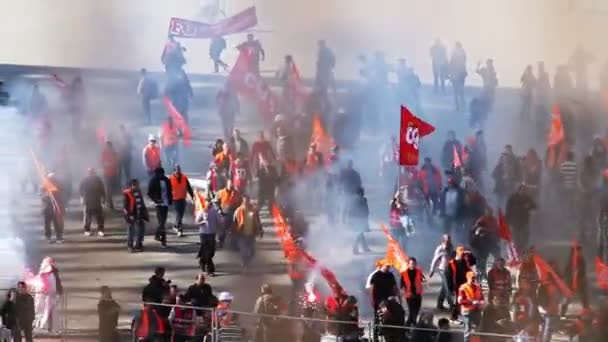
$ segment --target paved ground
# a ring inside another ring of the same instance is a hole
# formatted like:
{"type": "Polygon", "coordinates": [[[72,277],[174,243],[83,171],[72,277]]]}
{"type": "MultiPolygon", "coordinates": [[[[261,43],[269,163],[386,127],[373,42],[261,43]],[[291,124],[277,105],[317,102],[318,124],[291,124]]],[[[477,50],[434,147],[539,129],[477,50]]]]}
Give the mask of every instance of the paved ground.
{"type": "MultiPolygon", "coordinates": [[[[12,198],[11,212],[0,211],[0,217],[10,216],[13,229],[25,242],[28,265],[37,265],[44,255],[52,256],[60,269],[67,295],[67,329],[94,329],[97,325],[96,313],[97,291],[101,285],[109,285],[123,308],[120,323],[122,327],[128,326],[131,311],[137,309],[141,290],[157,265],[167,267],[167,277],[182,288],[192,283],[198,271],[196,258],[198,236],[194,230],[188,230],[184,239],[169,235],[169,249],[161,250],[156,242],[147,236],[145,254],[127,254],[125,246],[124,223],[117,213],[108,213],[106,237],[86,237],[82,235],[80,209],[77,199],[72,200],[67,212],[66,243],[61,245],[49,245],[43,241],[38,198],[31,194],[10,197],[0,195],[0,199],[12,198]]],[[[251,311],[261,283],[270,283],[284,294],[288,293],[289,282],[282,257],[267,213],[262,213],[266,234],[257,244],[257,254],[250,274],[241,274],[237,254],[221,250],[216,257],[218,276],[209,280],[215,292],[230,291],[236,295],[236,310],[251,311]]],[[[311,253],[320,257],[320,261],[334,269],[347,290],[360,298],[363,315],[369,317],[370,312],[362,295],[365,277],[373,268],[373,262],[384,255],[385,241],[375,223],[369,236],[373,254],[353,256],[351,250],[354,234],[339,227],[329,227],[322,217],[311,217],[311,253]]],[[[195,177],[200,175],[209,159],[208,146],[220,132],[219,123],[214,112],[205,108],[212,103],[211,83],[196,83],[195,111],[191,114],[195,140],[192,147],[182,151],[182,163],[185,171],[195,177]]],[[[131,123],[137,123],[137,103],[131,97],[133,81],[100,78],[87,80],[88,90],[93,102],[98,105],[108,123],[113,118],[120,117],[131,123]]],[[[365,168],[362,173],[374,221],[385,220],[388,200],[380,190],[381,181],[370,164],[378,164],[378,151],[381,139],[364,135],[355,156],[355,163],[365,168]]],[[[469,132],[464,119],[457,119],[451,109],[450,97],[437,97],[424,92],[423,99],[428,118],[432,121],[450,121],[449,128],[457,129],[462,137],[469,132]]],[[[434,229],[420,228],[408,254],[417,256],[426,269],[438,237],[434,229]]],[[[505,133],[489,137],[494,143],[490,152],[495,154],[506,141],[514,141],[526,133],[513,133],[511,120],[502,120],[486,130],[505,133]]],[[[422,307],[434,307],[438,286],[437,279],[430,279],[422,307]]],[[[246,112],[237,124],[250,138],[259,127],[246,112]]],[[[0,149],[0,169],[9,170],[20,155],[0,149]]],[[[15,115],[13,119],[0,126],[0,140],[13,135],[18,140],[19,135],[12,124],[19,121],[15,115]]],[[[137,127],[135,145],[142,146],[148,133],[157,132],[158,127],[137,127]]],[[[436,150],[449,127],[442,126],[425,147],[436,150]]],[[[7,174],[7,189],[14,189],[20,173],[7,174]]],[[[551,239],[547,246],[559,247],[567,245],[567,239],[551,239]]],[[[98,152],[90,149],[88,164],[97,162],[98,152]]],[[[510,104],[499,101],[496,108],[502,115],[510,104]]],[[[155,106],[159,119],[162,114],[161,106],[155,106]]],[[[19,268],[19,257],[15,257],[15,268],[19,268]]],[[[148,232],[152,232],[153,224],[149,224],[148,232]]],[[[192,217],[188,216],[185,222],[192,222],[192,217]]],[[[134,153],[137,164],[139,151],[134,153]]],[[[51,85],[44,88],[52,90],[51,85]]]]}

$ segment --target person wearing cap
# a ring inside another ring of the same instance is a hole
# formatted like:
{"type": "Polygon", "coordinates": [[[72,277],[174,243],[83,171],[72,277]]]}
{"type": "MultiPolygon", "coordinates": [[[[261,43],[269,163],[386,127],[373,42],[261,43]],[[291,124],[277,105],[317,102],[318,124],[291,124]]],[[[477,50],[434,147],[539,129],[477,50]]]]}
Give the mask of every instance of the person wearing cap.
{"type": "Polygon", "coordinates": [[[143,242],[145,231],[145,224],[149,219],[149,217],[139,185],[139,181],[136,179],[132,179],[127,189],[123,190],[123,213],[127,226],[127,246],[130,252],[137,251],[143,251],[143,242]]]}
{"type": "Polygon", "coordinates": [[[106,191],[102,180],[96,173],[95,169],[89,168],[87,171],[88,175],[81,181],[79,189],[81,202],[84,206],[83,210],[84,232],[86,236],[91,236],[91,225],[92,217],[95,217],[98,228],[97,229],[98,236],[104,236],[104,219],[103,204],[106,198],[106,191]]]}
{"type": "Polygon", "coordinates": [[[219,329],[218,333],[219,337],[219,341],[241,341],[243,338],[244,330],[239,325],[239,319],[238,314],[231,312],[234,299],[234,296],[229,292],[224,291],[219,294],[218,299],[219,303],[215,311],[219,329]]]}
{"type": "Polygon", "coordinates": [[[464,321],[464,341],[467,342],[471,341],[473,332],[478,326],[481,320],[481,315],[484,304],[484,298],[481,286],[476,283],[476,277],[474,272],[468,271],[466,274],[467,281],[458,288],[458,303],[460,306],[464,321]]]}
{"type": "Polygon", "coordinates": [[[101,155],[101,161],[103,169],[103,174],[105,187],[106,203],[111,210],[114,210],[114,207],[112,198],[119,186],[120,170],[120,164],[119,156],[114,147],[111,141],[107,141],[101,155]]]}
{"type": "Polygon", "coordinates": [[[148,144],[144,148],[142,152],[142,159],[144,168],[149,176],[153,176],[156,169],[161,166],[161,154],[160,147],[156,143],[157,140],[154,134],[150,134],[148,138],[148,144]]]}
{"type": "Polygon", "coordinates": [[[173,205],[176,213],[176,221],[173,228],[179,237],[183,236],[182,222],[186,206],[186,199],[189,194],[194,201],[194,193],[187,176],[182,173],[180,165],[175,165],[175,171],[169,178],[171,184],[172,198],[173,205]]]}
{"type": "Polygon", "coordinates": [[[154,175],[150,180],[148,184],[148,197],[155,203],[156,209],[156,214],[158,222],[158,226],[155,235],[155,239],[160,242],[162,248],[167,248],[166,237],[166,224],[168,213],[168,209],[172,204],[173,199],[171,182],[168,177],[165,176],[165,172],[162,167],[158,167],[155,171],[154,175]]]}
{"type": "Polygon", "coordinates": [[[216,234],[218,230],[222,228],[222,220],[219,208],[219,199],[215,198],[195,217],[195,222],[199,228],[200,247],[197,256],[199,260],[199,264],[201,271],[206,272],[211,277],[215,276],[215,265],[213,260],[216,250],[216,234]]]}
{"type": "Polygon", "coordinates": [[[49,243],[63,243],[64,217],[65,210],[64,201],[64,194],[63,184],[61,184],[54,173],[49,173],[42,184],[40,191],[43,209],[44,230],[46,239],[49,243]],[[54,228],[56,240],[52,240],[52,235],[51,224],[54,228]]]}
{"type": "MultiPolygon", "coordinates": [[[[471,268],[464,257],[465,248],[459,245],[456,249],[456,255],[450,260],[446,269],[445,270],[445,275],[448,287],[453,296],[457,298],[459,287],[467,281],[466,274],[471,271],[471,268]]],[[[459,317],[460,312],[457,300],[453,304],[451,318],[455,322],[459,317]]]]}

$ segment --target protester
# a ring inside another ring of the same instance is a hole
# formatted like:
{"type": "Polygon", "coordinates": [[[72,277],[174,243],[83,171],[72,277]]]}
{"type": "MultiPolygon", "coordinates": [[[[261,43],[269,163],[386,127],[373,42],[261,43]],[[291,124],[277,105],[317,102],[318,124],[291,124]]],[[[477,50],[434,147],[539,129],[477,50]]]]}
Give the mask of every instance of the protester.
{"type": "Polygon", "coordinates": [[[160,149],[156,143],[156,137],[151,133],[148,138],[148,144],[144,148],[142,152],[142,157],[144,169],[146,170],[148,176],[151,177],[153,176],[157,168],[161,167],[161,153],[160,149]]]}
{"type": "Polygon", "coordinates": [[[148,196],[154,203],[156,207],[156,213],[158,224],[155,235],[155,240],[160,241],[162,249],[167,247],[166,234],[166,224],[169,206],[172,204],[172,191],[171,181],[165,175],[163,167],[158,167],[155,171],[154,175],[150,180],[148,184],[148,196]]]}
{"type": "Polygon", "coordinates": [[[508,198],[506,205],[505,217],[507,222],[511,228],[516,248],[520,251],[524,250],[529,246],[530,232],[530,227],[529,227],[531,211],[536,209],[536,204],[527,192],[525,185],[520,185],[517,191],[508,198]]]}
{"type": "Polygon", "coordinates": [[[107,141],[101,155],[101,160],[103,168],[103,173],[104,179],[106,200],[105,201],[110,210],[114,210],[113,197],[119,187],[120,167],[119,161],[119,156],[114,147],[111,141],[107,141]]]}
{"type": "Polygon", "coordinates": [[[465,109],[464,86],[467,75],[466,66],[466,53],[461,43],[460,42],[456,42],[449,61],[449,73],[454,95],[455,111],[461,111],[465,109]]]}
{"type": "Polygon", "coordinates": [[[476,278],[474,273],[469,270],[466,274],[466,283],[460,286],[458,292],[458,302],[461,307],[464,323],[464,341],[468,342],[472,340],[472,334],[478,327],[482,317],[482,311],[484,304],[484,298],[481,286],[477,284],[475,280],[476,278]]]}
{"type": "Polygon", "coordinates": [[[181,307],[188,304],[185,299],[184,295],[181,294],[176,297],[176,305],[171,310],[168,319],[171,325],[172,341],[177,342],[183,342],[188,341],[196,335],[196,313],[195,309],[181,307]]]}
{"type": "Polygon", "coordinates": [[[63,243],[64,217],[65,213],[64,196],[65,191],[53,172],[46,176],[46,181],[41,188],[41,197],[43,208],[44,231],[46,239],[49,243],[63,243]],[[56,239],[52,239],[51,225],[53,226],[56,239]]]}
{"type": "Polygon", "coordinates": [[[447,50],[445,46],[438,37],[430,49],[430,54],[432,62],[432,65],[434,92],[437,93],[441,90],[441,94],[445,94],[445,82],[448,77],[448,55],[447,50]]]}
{"type": "Polygon", "coordinates": [[[215,275],[215,265],[213,261],[216,250],[216,235],[218,230],[221,229],[221,219],[219,205],[219,201],[215,198],[203,211],[199,213],[195,220],[196,224],[199,225],[200,248],[197,255],[201,271],[206,272],[209,276],[214,277],[215,275]]]}
{"type": "Polygon", "coordinates": [[[505,267],[505,259],[501,257],[497,259],[496,258],[493,266],[488,273],[489,298],[498,298],[501,303],[508,303],[511,297],[512,287],[512,279],[510,271],[505,267]]]}
{"type": "Polygon", "coordinates": [[[140,71],[140,79],[138,83],[137,89],[137,93],[141,98],[141,102],[143,113],[144,123],[150,125],[152,122],[151,105],[151,101],[157,98],[159,94],[158,85],[148,74],[146,69],[142,68],[140,71]]]}
{"type": "Polygon", "coordinates": [[[403,326],[405,321],[405,312],[398,300],[398,298],[393,296],[388,298],[387,300],[380,303],[378,315],[380,324],[388,327],[380,327],[380,336],[381,334],[386,342],[395,342],[402,341],[405,334],[405,330],[397,327],[403,326]]]}
{"type": "Polygon", "coordinates": [[[107,197],[103,182],[100,177],[96,174],[95,169],[89,167],[88,171],[88,176],[80,183],[80,194],[81,202],[84,206],[83,211],[84,232],[85,236],[91,236],[91,222],[93,217],[95,217],[97,225],[97,232],[99,236],[104,236],[104,218],[103,205],[107,197]]]}
{"type": "Polygon", "coordinates": [[[247,40],[237,46],[238,50],[247,52],[250,56],[250,63],[251,61],[250,69],[255,75],[260,76],[260,62],[265,60],[266,55],[264,50],[259,40],[255,39],[253,34],[249,33],[247,36],[247,40]]]}
{"type": "MultiPolygon", "coordinates": [[[[206,283],[206,279],[203,273],[199,273],[194,284],[189,287],[188,288],[184,296],[184,301],[189,302],[195,307],[199,308],[210,309],[218,305],[218,299],[213,294],[212,289],[210,285],[206,283]]],[[[204,311],[206,316],[208,312],[202,309],[197,309],[197,315],[203,315],[204,311]]]]}
{"type": "Polygon", "coordinates": [[[61,320],[60,307],[60,298],[63,294],[63,288],[59,272],[54,263],[53,259],[49,257],[45,257],[41,263],[39,273],[37,277],[39,281],[34,289],[35,293],[35,316],[34,327],[40,329],[53,333],[57,333],[59,329],[61,320]]]}
{"type": "Polygon", "coordinates": [[[145,233],[145,222],[149,221],[149,217],[147,209],[144,202],[143,196],[139,187],[139,181],[136,179],[132,179],[127,189],[123,190],[123,212],[124,218],[127,224],[127,245],[129,252],[137,251],[139,252],[143,251],[143,241],[145,233]]]}
{"type": "Polygon", "coordinates": [[[231,231],[233,223],[235,210],[242,204],[242,198],[240,193],[235,188],[231,180],[228,180],[225,188],[218,191],[217,196],[220,206],[220,212],[222,216],[222,229],[218,233],[218,248],[223,249],[226,238],[231,231]]]}
{"type": "MultiPolygon", "coordinates": [[[[445,270],[445,276],[448,288],[453,298],[458,298],[460,287],[468,281],[467,275],[471,273],[471,267],[464,257],[465,249],[461,246],[456,247],[456,255],[449,261],[448,266],[445,270]]],[[[459,305],[461,301],[457,300],[452,303],[451,312],[451,320],[456,321],[459,319],[460,311],[459,305]]]]}
{"type": "Polygon", "coordinates": [[[447,185],[442,192],[439,200],[440,206],[440,214],[443,220],[443,233],[450,235],[453,233],[462,234],[460,227],[462,222],[464,207],[464,193],[454,178],[450,177],[447,181],[447,185]]]}
{"type": "Polygon", "coordinates": [[[17,290],[13,288],[8,290],[6,298],[0,310],[0,316],[2,319],[2,326],[10,331],[12,335],[13,341],[21,341],[21,332],[18,323],[16,302],[17,298],[17,290]]]}
{"type": "Polygon", "coordinates": [[[221,35],[215,35],[211,40],[209,48],[209,55],[214,64],[214,72],[217,73],[219,72],[219,68],[222,67],[225,72],[228,68],[228,65],[224,62],[221,59],[222,52],[226,49],[226,41],[221,35]]]}
{"type": "Polygon", "coordinates": [[[188,177],[182,173],[180,165],[175,165],[175,171],[169,178],[171,186],[171,192],[172,202],[176,212],[175,224],[173,228],[179,237],[183,236],[183,230],[182,223],[186,207],[187,194],[194,200],[195,195],[190,184],[188,177]]]}
{"type": "Polygon", "coordinates": [[[99,318],[99,328],[100,342],[112,342],[118,340],[118,333],[117,329],[119,316],[121,308],[112,297],[110,288],[106,286],[102,286],[100,289],[101,297],[98,303],[97,310],[99,318]]]}
{"type": "Polygon", "coordinates": [[[233,221],[235,225],[234,231],[234,235],[238,240],[238,246],[241,257],[241,265],[244,271],[247,271],[252,261],[255,254],[255,241],[256,237],[263,237],[263,231],[262,226],[257,209],[252,205],[248,196],[243,196],[241,205],[234,211],[234,219],[233,221]]]}
{"type": "Polygon", "coordinates": [[[124,175],[125,183],[128,183],[131,179],[131,166],[133,145],[132,141],[132,137],[126,128],[122,123],[119,127],[119,133],[117,141],[117,149],[119,156],[120,169],[121,177],[124,175]]]}
{"type": "MultiPolygon", "coordinates": [[[[18,282],[17,296],[15,301],[17,324],[18,329],[20,329],[20,336],[24,337],[26,342],[33,342],[33,326],[35,318],[35,303],[33,298],[28,291],[27,285],[23,280],[18,282]]],[[[15,341],[19,341],[22,339],[18,339],[15,341]]]]}
{"type": "Polygon", "coordinates": [[[453,307],[453,299],[452,292],[448,285],[448,281],[446,277],[446,269],[455,252],[452,244],[450,235],[444,234],[440,243],[435,250],[430,269],[429,278],[432,278],[435,273],[439,274],[441,281],[441,287],[438,295],[436,308],[439,310],[446,310],[443,304],[446,300],[449,308],[453,307]]]}
{"type": "MultiPolygon", "coordinates": [[[[257,314],[270,315],[279,315],[283,310],[282,306],[283,306],[281,298],[273,294],[273,291],[269,284],[265,284],[261,286],[261,296],[257,298],[254,307],[253,312],[257,314]]],[[[276,320],[271,317],[260,317],[257,326],[255,337],[255,341],[264,342],[271,342],[281,338],[278,329],[279,329],[280,321],[276,320]]]]}
{"type": "Polygon", "coordinates": [[[408,268],[401,278],[401,283],[408,308],[408,317],[406,321],[406,325],[411,326],[416,324],[422,303],[423,283],[427,281],[420,268],[418,268],[416,259],[411,256],[408,260],[408,268]]]}

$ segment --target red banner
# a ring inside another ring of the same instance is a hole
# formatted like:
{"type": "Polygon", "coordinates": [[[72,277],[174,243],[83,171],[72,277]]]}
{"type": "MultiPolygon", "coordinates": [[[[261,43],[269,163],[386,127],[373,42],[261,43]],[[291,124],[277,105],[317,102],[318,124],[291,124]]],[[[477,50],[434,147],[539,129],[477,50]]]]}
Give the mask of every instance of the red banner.
{"type": "Polygon", "coordinates": [[[267,123],[272,121],[277,110],[277,104],[276,97],[262,77],[254,72],[251,67],[252,63],[252,57],[251,52],[246,49],[241,49],[239,56],[228,77],[231,86],[237,91],[253,100],[257,103],[258,110],[263,116],[267,123]]]}
{"type": "Polygon", "coordinates": [[[257,25],[257,17],[255,7],[251,7],[241,12],[222,20],[215,24],[210,24],[199,22],[178,18],[171,18],[169,25],[169,34],[173,35],[180,38],[189,38],[208,39],[217,36],[222,36],[242,32],[257,25]]]}
{"type": "Polygon", "coordinates": [[[400,165],[409,165],[414,166],[419,164],[419,139],[432,133],[435,129],[435,127],[413,115],[406,107],[402,106],[401,109],[400,144],[400,165]]]}
{"type": "Polygon", "coordinates": [[[600,257],[596,257],[596,277],[597,287],[603,290],[608,290],[608,265],[607,265],[603,262],[602,261],[600,257]]]}

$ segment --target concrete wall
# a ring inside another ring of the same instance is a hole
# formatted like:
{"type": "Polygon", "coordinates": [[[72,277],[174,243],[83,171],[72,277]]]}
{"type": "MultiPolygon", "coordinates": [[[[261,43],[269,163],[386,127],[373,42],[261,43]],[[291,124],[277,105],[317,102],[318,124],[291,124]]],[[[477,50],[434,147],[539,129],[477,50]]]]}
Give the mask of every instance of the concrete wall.
{"type": "MultiPolygon", "coordinates": [[[[285,53],[293,54],[304,73],[309,75],[313,72],[316,41],[324,37],[335,50],[339,61],[337,76],[352,78],[356,69],[355,57],[363,52],[379,49],[385,50],[390,60],[404,55],[427,81],[429,77],[428,47],[435,37],[441,37],[451,46],[455,40],[461,40],[469,54],[471,72],[477,61],[490,57],[494,57],[502,84],[517,85],[524,65],[544,59],[550,68],[565,61],[580,41],[597,57],[596,69],[607,59],[608,49],[604,37],[608,32],[608,13],[586,11],[592,0],[293,0],[223,0],[229,14],[256,4],[262,28],[273,32],[259,34],[270,55],[263,69],[275,69],[285,53]],[[572,11],[570,1],[579,5],[572,11]]],[[[201,0],[6,0],[0,17],[4,29],[0,31],[0,63],[129,69],[141,68],[160,69],[159,58],[170,16],[194,18],[201,9],[201,0]]],[[[190,72],[208,72],[211,68],[207,56],[208,41],[185,41],[190,72]]],[[[236,45],[243,37],[238,35],[227,38],[230,45],[236,45]]],[[[233,50],[225,56],[228,61],[233,61],[236,56],[233,50]]]]}

